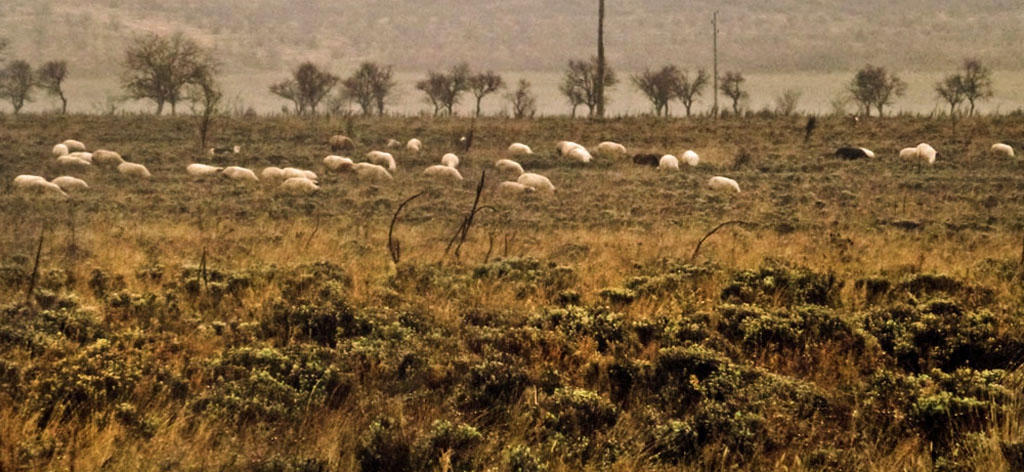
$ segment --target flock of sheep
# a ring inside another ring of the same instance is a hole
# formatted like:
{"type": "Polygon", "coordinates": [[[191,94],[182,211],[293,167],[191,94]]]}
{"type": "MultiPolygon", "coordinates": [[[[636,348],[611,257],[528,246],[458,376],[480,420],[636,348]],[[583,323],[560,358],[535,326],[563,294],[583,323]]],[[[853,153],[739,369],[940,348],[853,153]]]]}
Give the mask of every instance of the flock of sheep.
{"type": "MultiPolygon", "coordinates": [[[[267,167],[258,173],[252,169],[239,166],[222,167],[201,163],[191,163],[184,168],[185,172],[196,179],[219,175],[236,182],[270,184],[286,194],[310,194],[319,190],[319,177],[314,171],[293,167],[267,167]]],[[[145,166],[127,161],[117,152],[103,149],[89,152],[81,141],[69,139],[54,146],[52,151],[59,166],[71,173],[89,168],[115,169],[124,176],[141,179],[151,178],[151,174],[145,166]]],[[[533,150],[526,144],[515,142],[508,147],[508,156],[497,160],[493,165],[503,174],[515,177],[496,185],[498,194],[512,195],[536,192],[553,193],[556,187],[547,176],[527,171],[515,159],[533,154],[533,150]]],[[[353,174],[358,180],[377,183],[391,181],[398,165],[394,155],[385,151],[373,150],[365,153],[363,163],[338,154],[327,155],[323,160],[325,171],[353,174]]],[[[70,175],[63,175],[49,181],[42,176],[32,175],[19,175],[14,180],[14,188],[35,191],[68,197],[68,193],[90,188],[86,181],[70,175]]],[[[627,158],[627,149],[621,144],[609,141],[601,142],[592,151],[574,141],[560,141],[556,147],[556,154],[577,162],[590,163],[596,155],[603,159],[627,158]]],[[[445,153],[438,164],[431,165],[422,170],[423,175],[441,180],[460,181],[464,178],[459,171],[460,159],[455,153],[445,153]]],[[[655,166],[661,170],[679,170],[680,159],[668,154],[660,156],[639,154],[632,157],[635,163],[655,166]]],[[[737,181],[717,175],[707,182],[710,189],[740,192],[737,181]]],[[[355,151],[352,139],[336,134],[327,142],[334,153],[355,151]]],[[[419,139],[412,138],[404,146],[407,155],[415,155],[421,152],[423,145],[419,139]]],[[[693,150],[687,150],[682,156],[682,162],[692,166],[698,165],[700,158],[693,150]]],[[[240,146],[230,148],[210,148],[209,155],[240,153],[240,146]]],[[[401,143],[392,139],[385,145],[389,148],[403,147],[401,143]]]]}

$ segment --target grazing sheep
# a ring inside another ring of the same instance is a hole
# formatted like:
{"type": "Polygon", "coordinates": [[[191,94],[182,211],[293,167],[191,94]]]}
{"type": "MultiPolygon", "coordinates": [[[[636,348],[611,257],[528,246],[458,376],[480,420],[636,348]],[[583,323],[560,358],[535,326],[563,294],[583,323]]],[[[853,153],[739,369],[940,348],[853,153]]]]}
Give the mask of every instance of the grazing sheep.
{"type": "Polygon", "coordinates": [[[217,155],[233,153],[235,154],[240,153],[240,145],[236,145],[230,148],[217,147],[213,147],[208,150],[208,155],[217,155]]]}
{"type": "Polygon", "coordinates": [[[388,181],[393,180],[393,176],[389,173],[387,169],[380,165],[365,162],[362,162],[354,164],[353,169],[360,180],[379,181],[388,181]]]}
{"type": "Polygon", "coordinates": [[[534,188],[515,181],[503,181],[497,187],[496,192],[500,194],[509,195],[515,195],[534,192],[534,188]]]}
{"type": "Polygon", "coordinates": [[[656,167],[660,165],[660,156],[653,154],[635,154],[632,159],[635,165],[645,165],[649,166],[656,167]]]}
{"type": "Polygon", "coordinates": [[[453,153],[447,153],[442,156],[441,160],[441,164],[453,168],[457,168],[459,164],[459,160],[458,156],[453,153]]]}
{"type": "Polygon", "coordinates": [[[94,164],[102,166],[108,166],[115,167],[121,163],[125,162],[121,155],[118,153],[113,151],[101,149],[102,150],[97,150],[92,153],[92,160],[94,164]]]}
{"type": "Polygon", "coordinates": [[[695,151],[691,150],[687,150],[682,154],[681,158],[683,162],[692,167],[698,166],[700,159],[699,155],[695,151]]]}
{"type": "Polygon", "coordinates": [[[414,153],[419,153],[422,148],[422,142],[416,138],[411,138],[406,144],[406,151],[414,153]]]}
{"type": "Polygon", "coordinates": [[[76,151],[68,154],[65,156],[74,157],[80,159],[92,165],[94,157],[93,153],[82,151],[76,151]]]}
{"type": "Polygon", "coordinates": [[[226,168],[222,171],[222,175],[226,176],[231,179],[236,181],[251,182],[258,182],[258,178],[253,170],[247,168],[235,166],[231,166],[226,168]]]}
{"type": "Polygon", "coordinates": [[[714,176],[708,182],[708,187],[714,190],[720,190],[733,191],[740,194],[740,188],[738,184],[735,180],[721,176],[714,176]]]}
{"type": "Polygon", "coordinates": [[[917,147],[918,157],[928,164],[934,164],[935,161],[939,154],[932,146],[926,143],[920,143],[917,147]]]}
{"type": "Polygon", "coordinates": [[[1008,144],[1004,143],[996,143],[991,146],[991,152],[997,155],[1009,157],[1015,157],[1014,148],[1008,144]]]}
{"type": "Polygon", "coordinates": [[[56,184],[48,181],[43,177],[31,175],[19,175],[13,180],[16,188],[29,191],[36,190],[45,192],[56,193],[65,197],[69,196],[56,184]]]}
{"type": "Polygon", "coordinates": [[[679,170],[679,161],[674,155],[666,154],[660,158],[658,166],[659,170],[679,170]]]}
{"type": "Polygon", "coordinates": [[[70,154],[70,151],[66,145],[62,143],[54,145],[52,151],[53,155],[57,157],[64,155],[70,154]]]}
{"type": "Polygon", "coordinates": [[[70,176],[60,176],[52,180],[52,183],[55,184],[65,191],[76,190],[80,190],[89,188],[88,184],[84,180],[70,176]]]}
{"type": "Polygon", "coordinates": [[[213,175],[223,170],[223,167],[217,167],[204,164],[194,163],[187,166],[186,170],[189,175],[196,177],[201,177],[213,175]]]}
{"type": "Polygon", "coordinates": [[[329,138],[329,145],[332,152],[345,151],[353,151],[355,148],[354,142],[346,136],[342,135],[334,135],[329,138]]]}
{"type": "Polygon", "coordinates": [[[402,146],[401,142],[395,139],[388,139],[386,142],[385,146],[390,149],[397,149],[401,147],[402,146]]]}
{"type": "Polygon", "coordinates": [[[262,170],[260,175],[265,181],[274,180],[284,180],[284,173],[281,168],[270,166],[272,167],[267,167],[262,170]]]}
{"type": "Polygon", "coordinates": [[[559,141],[556,145],[556,151],[558,155],[565,155],[572,149],[578,147],[584,147],[577,143],[570,141],[559,141]]]}
{"type": "Polygon", "coordinates": [[[59,165],[63,167],[74,168],[84,168],[91,167],[91,162],[83,157],[74,154],[71,154],[60,156],[56,160],[59,165]]]}
{"type": "Polygon", "coordinates": [[[835,157],[848,160],[852,160],[864,158],[874,158],[875,154],[871,150],[860,147],[840,147],[834,153],[835,157]]]}
{"type": "Polygon", "coordinates": [[[522,167],[518,162],[508,159],[500,159],[495,163],[495,167],[503,171],[513,171],[521,175],[524,171],[522,167]]]}
{"type": "Polygon", "coordinates": [[[426,168],[423,172],[424,175],[448,178],[451,178],[457,180],[463,180],[463,178],[459,172],[455,167],[447,165],[433,165],[426,168]]]}
{"type": "Polygon", "coordinates": [[[397,166],[394,158],[392,154],[386,152],[373,150],[367,153],[365,156],[369,162],[387,167],[388,171],[394,172],[397,166]]]}
{"type": "Polygon", "coordinates": [[[123,175],[131,177],[144,178],[146,179],[151,178],[151,174],[145,166],[141,164],[125,162],[117,166],[117,171],[123,175]]]}
{"type": "Polygon", "coordinates": [[[324,158],[324,164],[329,170],[338,171],[350,170],[354,163],[351,158],[335,155],[329,155],[324,158]]]}
{"type": "Polygon", "coordinates": [[[315,182],[318,180],[318,176],[314,172],[307,170],[290,167],[282,168],[283,178],[288,179],[297,177],[301,177],[315,182]]]}
{"type": "Polygon", "coordinates": [[[61,143],[71,152],[80,151],[86,151],[86,146],[80,141],[72,139],[67,139],[61,143]]]}
{"type": "Polygon", "coordinates": [[[610,141],[605,141],[600,143],[599,143],[596,149],[596,153],[603,158],[615,158],[628,155],[624,145],[610,141]]]}
{"type": "Polygon", "coordinates": [[[907,148],[903,148],[899,153],[899,157],[905,159],[916,159],[919,157],[918,148],[916,147],[909,147],[907,148]]]}
{"type": "Polygon", "coordinates": [[[519,142],[515,142],[509,146],[508,151],[511,155],[516,156],[528,155],[533,154],[532,149],[527,145],[519,142]]]}
{"type": "Polygon", "coordinates": [[[555,188],[551,182],[547,177],[533,173],[525,173],[520,175],[516,182],[532,188],[537,191],[550,192],[554,192],[555,188]]]}
{"type": "Polygon", "coordinates": [[[581,146],[575,147],[569,149],[566,155],[570,158],[583,163],[589,163],[593,158],[593,157],[588,150],[581,146]]]}
{"type": "Polygon", "coordinates": [[[280,190],[286,193],[297,195],[306,195],[311,194],[319,190],[318,185],[312,180],[302,177],[292,177],[286,179],[279,187],[280,190]]]}

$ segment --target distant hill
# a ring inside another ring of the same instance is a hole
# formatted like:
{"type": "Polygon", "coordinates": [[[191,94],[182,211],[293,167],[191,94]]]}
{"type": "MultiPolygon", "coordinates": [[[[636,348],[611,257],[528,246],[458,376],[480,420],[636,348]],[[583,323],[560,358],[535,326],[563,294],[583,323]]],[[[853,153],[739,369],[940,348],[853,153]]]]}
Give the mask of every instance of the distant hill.
{"type": "MultiPolygon", "coordinates": [[[[8,57],[24,57],[35,63],[54,58],[68,59],[74,75],[97,76],[117,74],[124,47],[134,34],[146,31],[169,32],[180,30],[214,48],[227,70],[285,70],[308,58],[342,73],[362,60],[374,60],[407,71],[438,69],[464,60],[474,68],[504,70],[560,70],[568,59],[589,56],[595,51],[597,1],[481,0],[177,0],[6,0],[0,11],[0,35],[12,40],[8,57]]],[[[626,72],[672,63],[687,69],[711,66],[711,14],[720,9],[720,62],[722,69],[755,72],[855,70],[868,62],[901,70],[952,70],[967,56],[976,56],[997,70],[1024,70],[1024,2],[999,0],[973,1],[949,0],[734,0],[729,2],[661,0],[607,0],[606,44],[611,65],[626,72]]]]}

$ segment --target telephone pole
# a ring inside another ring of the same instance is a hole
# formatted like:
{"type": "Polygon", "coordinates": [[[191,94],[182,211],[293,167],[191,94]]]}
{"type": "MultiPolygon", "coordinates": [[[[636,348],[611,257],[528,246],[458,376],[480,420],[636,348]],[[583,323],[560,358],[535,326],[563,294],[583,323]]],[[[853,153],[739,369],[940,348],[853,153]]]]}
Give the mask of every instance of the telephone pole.
{"type": "Polygon", "coordinates": [[[718,118],[718,76],[718,55],[717,38],[719,31],[717,19],[718,11],[716,10],[713,14],[713,18],[711,22],[713,29],[713,94],[714,99],[712,112],[714,117],[718,118]]]}

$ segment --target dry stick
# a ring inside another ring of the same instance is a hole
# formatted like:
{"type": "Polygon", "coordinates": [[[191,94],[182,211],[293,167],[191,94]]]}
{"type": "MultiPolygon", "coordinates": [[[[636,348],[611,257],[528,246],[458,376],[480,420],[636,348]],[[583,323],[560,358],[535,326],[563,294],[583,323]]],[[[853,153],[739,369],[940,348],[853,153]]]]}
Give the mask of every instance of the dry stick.
{"type": "Polygon", "coordinates": [[[478,208],[479,201],[481,196],[486,176],[486,171],[483,171],[479,182],[477,186],[474,202],[469,213],[459,228],[455,233],[445,249],[444,255],[447,255],[449,250],[455,245],[454,254],[457,261],[459,258],[461,248],[467,237],[475,216],[477,212],[485,208],[494,208],[488,207],[478,208]],[[457,239],[460,240],[456,246],[455,243],[457,239]]]}
{"type": "Polygon", "coordinates": [[[1018,272],[1018,278],[1020,279],[1024,279],[1024,237],[1022,237],[1022,244],[1021,255],[1018,272]]]}
{"type": "Polygon", "coordinates": [[[26,298],[25,303],[28,304],[31,300],[31,296],[34,291],[38,276],[39,263],[41,258],[41,251],[43,243],[45,228],[41,230],[35,259],[33,269],[26,292],[26,298]]]}
{"type": "Polygon", "coordinates": [[[423,194],[423,191],[408,198],[401,203],[396,210],[389,226],[388,237],[388,242],[387,242],[389,253],[393,263],[398,264],[400,257],[400,245],[396,242],[393,241],[393,231],[399,214],[406,204],[417,198],[423,194]]]}
{"type": "Polygon", "coordinates": [[[307,239],[304,246],[307,250],[313,238],[319,230],[320,226],[320,216],[321,215],[317,214],[315,220],[315,225],[313,230],[307,239]]]}
{"type": "Polygon", "coordinates": [[[706,239],[707,239],[715,233],[720,229],[726,226],[735,224],[742,225],[753,225],[753,223],[748,222],[741,220],[732,220],[721,223],[701,238],[697,244],[691,257],[690,261],[691,265],[695,260],[702,245],[706,239]]]}
{"type": "Polygon", "coordinates": [[[206,270],[206,261],[207,249],[204,245],[201,257],[200,266],[200,274],[199,272],[200,279],[203,283],[204,288],[208,288],[208,280],[206,270]]]}
{"type": "Polygon", "coordinates": [[[493,231],[488,234],[488,248],[484,259],[483,264],[487,264],[492,253],[494,246],[495,233],[493,231]]]}

